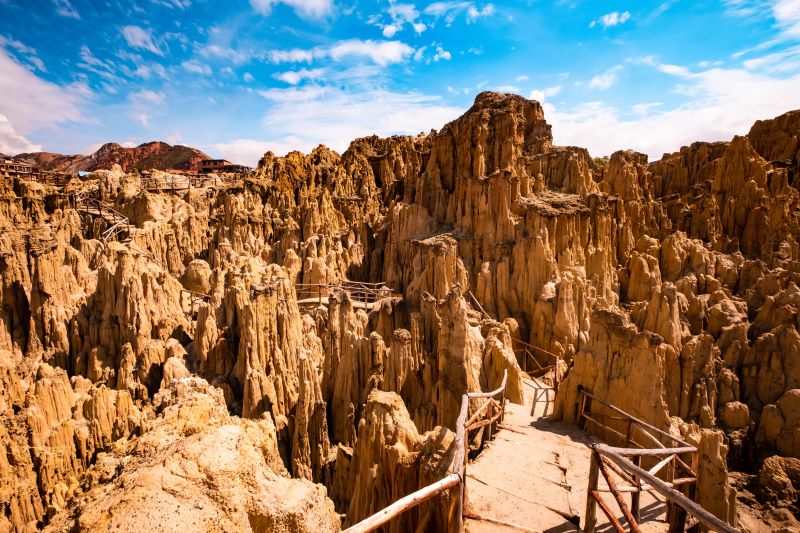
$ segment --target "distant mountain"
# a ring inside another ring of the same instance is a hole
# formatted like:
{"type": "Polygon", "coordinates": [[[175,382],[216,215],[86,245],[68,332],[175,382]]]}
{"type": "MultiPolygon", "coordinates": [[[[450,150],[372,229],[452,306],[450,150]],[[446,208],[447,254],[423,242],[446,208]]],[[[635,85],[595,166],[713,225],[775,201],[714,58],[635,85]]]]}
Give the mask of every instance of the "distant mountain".
{"type": "Polygon", "coordinates": [[[132,148],[127,148],[115,143],[106,143],[90,156],[80,155],[64,155],[45,152],[40,152],[19,154],[11,158],[17,162],[23,162],[44,170],[63,172],[90,171],[102,169],[109,169],[115,164],[119,164],[126,172],[133,169],[188,170],[195,171],[199,169],[201,161],[210,157],[197,149],[180,145],[173,146],[159,141],[154,141],[132,148]]]}

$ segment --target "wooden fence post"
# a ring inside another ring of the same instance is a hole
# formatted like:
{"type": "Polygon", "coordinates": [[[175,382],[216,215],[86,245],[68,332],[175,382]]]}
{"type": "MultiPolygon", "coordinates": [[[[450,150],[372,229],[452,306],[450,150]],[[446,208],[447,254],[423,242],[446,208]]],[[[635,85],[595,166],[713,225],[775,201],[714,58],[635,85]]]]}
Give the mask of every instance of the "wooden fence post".
{"type": "Polygon", "coordinates": [[[596,509],[597,503],[593,494],[598,488],[599,472],[599,460],[597,452],[593,450],[591,457],[589,476],[587,488],[587,498],[584,529],[584,533],[593,533],[595,529],[596,519],[596,509]]]}
{"type": "MultiPolygon", "coordinates": [[[[634,518],[637,523],[641,522],[640,521],[640,510],[641,488],[641,482],[638,476],[632,476],[632,477],[636,484],[637,490],[631,494],[631,511],[634,518]]],[[[641,467],[641,456],[636,456],[632,458],[633,462],[636,466],[641,467]]]]}

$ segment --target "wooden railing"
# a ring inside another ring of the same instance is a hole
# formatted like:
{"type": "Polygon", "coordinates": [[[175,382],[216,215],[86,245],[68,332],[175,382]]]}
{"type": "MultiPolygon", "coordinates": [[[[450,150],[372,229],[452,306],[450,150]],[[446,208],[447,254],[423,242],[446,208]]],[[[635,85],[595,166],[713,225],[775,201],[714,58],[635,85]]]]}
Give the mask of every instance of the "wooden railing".
{"type": "Polygon", "coordinates": [[[466,472],[468,457],[467,444],[470,432],[487,427],[486,439],[491,439],[494,425],[502,422],[505,410],[505,389],[507,381],[507,371],[505,371],[501,386],[494,391],[482,393],[478,392],[466,393],[462,395],[461,408],[456,424],[455,451],[449,474],[442,479],[402,498],[382,510],[346,529],[343,533],[365,533],[376,529],[405,512],[438,495],[457,487],[456,531],[463,532],[463,521],[466,492],[466,472]],[[485,399],[470,416],[470,400],[485,399]]]}
{"type": "Polygon", "coordinates": [[[107,228],[101,235],[102,242],[107,243],[111,240],[117,239],[122,232],[128,232],[130,228],[130,224],[128,218],[93,196],[93,191],[74,194],[73,201],[76,209],[86,214],[99,217],[106,222],[107,228]]]}
{"type": "Polygon", "coordinates": [[[26,170],[22,169],[23,165],[0,165],[0,173],[7,175],[9,177],[16,177],[29,180],[48,185],[63,186],[76,175],[72,173],[68,173],[51,171],[44,171],[36,169],[26,170]]]}
{"type": "MultiPolygon", "coordinates": [[[[520,356],[518,361],[523,371],[532,377],[540,377],[545,375],[552,370],[554,375],[553,382],[553,390],[557,393],[560,381],[559,364],[561,357],[558,355],[533,345],[527,343],[518,338],[512,338],[513,349],[516,356],[520,356]],[[542,366],[534,355],[535,351],[544,354],[552,358],[554,362],[550,365],[542,366]],[[528,364],[529,360],[533,363],[528,371],[528,364]]],[[[466,291],[485,318],[492,320],[496,320],[489,315],[471,291],[466,291]]]]}
{"type": "Polygon", "coordinates": [[[189,301],[189,313],[187,313],[187,318],[192,318],[195,313],[197,312],[195,308],[199,306],[200,303],[208,303],[211,299],[211,295],[200,293],[195,292],[187,289],[181,289],[181,306],[183,306],[183,299],[185,294],[189,301]]]}
{"type": "Polygon", "coordinates": [[[153,176],[140,176],[142,188],[153,191],[169,190],[173,191],[180,190],[185,190],[191,188],[204,188],[222,182],[222,179],[214,176],[199,174],[169,174],[157,177],[153,176]]]}
{"type": "Polygon", "coordinates": [[[521,367],[524,372],[532,377],[541,377],[553,371],[553,390],[557,393],[561,378],[559,365],[561,358],[559,355],[527,343],[517,338],[513,338],[514,352],[519,358],[521,367]],[[553,359],[554,363],[544,366],[541,365],[535,355],[536,352],[542,353],[553,359]],[[530,366],[529,361],[533,363],[530,366]]]}
{"type": "Polygon", "coordinates": [[[624,533],[625,529],[608,503],[603,498],[601,493],[610,491],[633,533],[639,533],[641,493],[655,491],[667,499],[667,515],[670,533],[682,532],[687,526],[687,512],[698,523],[714,531],[733,533],[737,530],[712,514],[693,501],[695,497],[699,460],[697,448],[678,437],[661,430],[596,397],[583,389],[579,389],[579,425],[583,428],[589,421],[624,442],[624,447],[612,447],[602,444],[593,445],[588,484],[584,532],[593,533],[596,525],[596,510],[598,505],[617,532],[624,533]],[[615,414],[607,415],[592,410],[593,404],[599,404],[615,414]],[[627,505],[623,497],[623,493],[631,493],[631,506],[627,505]],[[600,474],[607,484],[607,488],[599,488],[600,474]],[[612,474],[618,476],[624,484],[618,484],[612,474]],[[648,469],[642,468],[646,461],[648,469]]]}
{"type": "Polygon", "coordinates": [[[336,290],[342,290],[348,293],[353,302],[360,302],[364,303],[365,307],[384,298],[398,295],[383,283],[377,283],[357,282],[345,280],[339,283],[323,284],[309,284],[299,283],[295,285],[297,301],[313,302],[315,299],[318,304],[323,303],[323,298],[329,296],[336,290]]]}

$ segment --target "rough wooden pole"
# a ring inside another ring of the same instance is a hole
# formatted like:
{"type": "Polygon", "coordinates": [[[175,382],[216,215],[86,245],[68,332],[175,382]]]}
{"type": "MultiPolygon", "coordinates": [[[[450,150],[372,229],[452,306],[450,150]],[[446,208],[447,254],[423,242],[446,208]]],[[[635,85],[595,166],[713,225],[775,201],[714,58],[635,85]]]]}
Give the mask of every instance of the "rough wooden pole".
{"type": "Polygon", "coordinates": [[[425,487],[400,499],[377,513],[346,529],[344,533],[362,533],[373,531],[393,518],[412,508],[413,508],[450,488],[460,484],[461,478],[456,474],[451,474],[441,480],[425,487]]]}
{"type": "MultiPolygon", "coordinates": [[[[641,488],[641,483],[638,477],[633,476],[633,480],[636,482],[637,490],[631,494],[631,511],[635,520],[638,522],[640,521],[640,510],[641,488]]],[[[632,459],[634,463],[637,467],[641,466],[641,456],[637,456],[632,459]]]]}
{"type": "Polygon", "coordinates": [[[596,519],[596,501],[592,493],[598,489],[599,470],[599,466],[596,453],[592,453],[590,467],[587,489],[587,500],[585,516],[584,533],[593,533],[595,529],[596,519]]]}
{"type": "Polygon", "coordinates": [[[633,516],[617,486],[617,485],[607,468],[601,456],[596,451],[592,454],[595,455],[599,469],[607,483],[612,494],[616,500],[621,511],[628,522],[632,533],[640,533],[640,529],[638,523],[633,516]]]}
{"type": "Polygon", "coordinates": [[[736,529],[691,500],[662,480],[652,475],[648,472],[640,468],[621,456],[613,452],[609,452],[610,448],[603,445],[595,445],[598,451],[629,473],[637,476],[651,485],[653,490],[687,510],[704,526],[712,530],[724,533],[738,533],[736,529]]]}

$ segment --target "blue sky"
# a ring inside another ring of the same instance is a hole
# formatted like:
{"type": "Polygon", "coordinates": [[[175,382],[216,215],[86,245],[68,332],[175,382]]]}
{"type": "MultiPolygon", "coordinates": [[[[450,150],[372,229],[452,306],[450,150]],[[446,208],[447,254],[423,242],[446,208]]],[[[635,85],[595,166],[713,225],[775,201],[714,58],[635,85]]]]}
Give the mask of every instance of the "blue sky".
{"type": "Polygon", "coordinates": [[[587,146],[594,155],[606,155],[617,149],[634,148],[656,158],[694,140],[721,140],[746,132],[753,121],[800,107],[800,0],[687,0],[603,2],[585,0],[535,1],[464,0],[407,2],[340,0],[136,0],[0,0],[0,153],[42,150],[64,153],[89,153],[109,140],[133,146],[152,139],[189,145],[252,166],[267,149],[283,154],[292,149],[309,150],[321,142],[341,152],[353,138],[370,134],[417,133],[437,128],[463,113],[482,89],[513,92],[542,101],[557,144],[587,146]]]}

